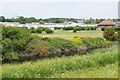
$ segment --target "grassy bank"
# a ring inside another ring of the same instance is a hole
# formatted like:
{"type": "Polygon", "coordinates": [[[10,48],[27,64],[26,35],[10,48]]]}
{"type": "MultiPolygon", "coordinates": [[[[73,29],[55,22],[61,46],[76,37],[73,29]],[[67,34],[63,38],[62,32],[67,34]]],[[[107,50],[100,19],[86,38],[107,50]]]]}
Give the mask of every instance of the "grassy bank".
{"type": "MultiPolygon", "coordinates": [[[[117,74],[118,74],[117,71],[115,73],[111,74],[113,76],[105,75],[107,76],[97,75],[93,75],[100,71],[103,72],[104,75],[105,71],[104,66],[108,65],[108,71],[113,71],[117,69],[116,66],[117,66],[118,56],[118,49],[117,45],[115,45],[110,48],[104,49],[98,49],[91,52],[91,54],[83,55],[82,56],[78,55],[66,57],[56,58],[40,60],[37,61],[25,62],[21,64],[20,63],[14,64],[4,64],[2,67],[2,68],[3,73],[2,74],[3,78],[33,78],[50,77],[71,77],[69,78],[76,77],[80,77],[83,75],[83,77],[102,77],[100,78],[107,77],[117,77],[116,73],[117,74]],[[79,73],[81,69],[86,71],[83,73],[79,73]],[[81,76],[77,76],[78,74],[78,72],[81,76]],[[72,71],[74,75],[72,77],[72,71]],[[111,67],[114,65],[115,67],[111,67]],[[87,71],[89,72],[88,74],[87,71]],[[93,71],[91,72],[88,71],[93,71]],[[113,65],[111,65],[112,63],[113,65]],[[64,74],[65,72],[65,76],[64,74]],[[70,73],[67,73],[68,72],[70,73]],[[62,75],[64,76],[61,76],[62,75]]],[[[102,74],[101,72],[100,74],[102,74]]]]}

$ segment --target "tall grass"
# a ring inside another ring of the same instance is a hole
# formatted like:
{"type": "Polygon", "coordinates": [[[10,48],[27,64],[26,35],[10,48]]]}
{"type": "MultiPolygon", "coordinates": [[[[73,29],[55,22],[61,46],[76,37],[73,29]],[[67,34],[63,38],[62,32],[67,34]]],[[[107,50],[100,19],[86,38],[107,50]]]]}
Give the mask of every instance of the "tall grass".
{"type": "Polygon", "coordinates": [[[104,49],[98,49],[94,51],[89,54],[81,56],[78,55],[66,57],[59,58],[47,59],[42,61],[40,60],[34,62],[34,61],[29,62],[25,62],[21,64],[4,64],[2,69],[3,73],[2,74],[3,78],[34,78],[49,77],[53,76],[55,74],[61,74],[66,72],[69,71],[77,70],[82,69],[92,68],[102,66],[109,64],[116,63],[114,62],[118,61],[118,48],[116,45],[110,48],[104,49]]]}
{"type": "Polygon", "coordinates": [[[93,68],[81,69],[72,71],[68,71],[64,73],[60,74],[57,73],[52,76],[52,78],[72,78],[70,77],[75,78],[118,78],[118,62],[111,64],[109,64],[104,66],[94,67],[95,68],[91,67],[93,68]]]}

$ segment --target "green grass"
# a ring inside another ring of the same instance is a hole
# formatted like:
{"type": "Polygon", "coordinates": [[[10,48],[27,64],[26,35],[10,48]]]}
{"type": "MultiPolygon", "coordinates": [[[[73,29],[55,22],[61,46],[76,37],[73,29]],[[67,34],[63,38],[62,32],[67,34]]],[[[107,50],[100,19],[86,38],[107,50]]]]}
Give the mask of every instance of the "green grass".
{"type": "Polygon", "coordinates": [[[44,32],[41,34],[38,35],[45,37],[52,37],[50,38],[57,37],[67,39],[71,39],[75,36],[84,37],[103,37],[103,32],[101,31],[96,30],[94,31],[78,31],[75,33],[72,32],[74,31],[67,31],[59,30],[61,31],[56,31],[52,34],[47,34],[44,32]]]}
{"type": "MultiPolygon", "coordinates": [[[[118,48],[117,46],[113,46],[113,47],[106,49],[98,49],[93,51],[89,54],[85,55],[78,55],[66,57],[55,58],[49,59],[39,60],[37,61],[25,62],[21,64],[20,63],[12,64],[6,64],[2,65],[2,69],[3,73],[2,74],[3,78],[31,78],[52,77],[70,77],[68,78],[77,77],[75,78],[80,77],[80,78],[83,77],[102,77],[100,78],[109,77],[117,77],[117,75],[118,73],[116,72],[110,75],[113,75],[111,76],[107,74],[106,76],[101,75],[105,73],[105,70],[103,66],[108,65],[108,71],[112,72],[113,71],[117,69],[116,66],[118,64],[116,64],[118,60],[118,48]],[[80,70],[85,71],[84,73],[80,73],[80,70]],[[115,67],[111,67],[113,66],[111,65],[112,63],[115,67]],[[97,76],[96,73],[99,72],[99,74],[97,76]],[[72,76],[71,77],[73,71],[74,75],[72,76]],[[101,70],[102,73],[100,73],[101,70]],[[93,72],[88,72],[91,71],[93,72]],[[115,62],[115,66],[114,64],[115,62]],[[64,74],[66,75],[63,75],[64,74]],[[96,75],[93,75],[94,74],[96,75]],[[61,76],[62,75],[64,76],[61,76]],[[80,75],[82,76],[79,76],[80,75]]],[[[107,66],[106,67],[107,69],[107,66]]]]}
{"type": "Polygon", "coordinates": [[[68,71],[64,73],[60,74],[55,74],[51,77],[56,78],[72,78],[70,77],[75,78],[118,78],[118,62],[112,64],[110,64],[103,66],[91,68],[83,69],[76,70],[72,71],[68,71]]]}

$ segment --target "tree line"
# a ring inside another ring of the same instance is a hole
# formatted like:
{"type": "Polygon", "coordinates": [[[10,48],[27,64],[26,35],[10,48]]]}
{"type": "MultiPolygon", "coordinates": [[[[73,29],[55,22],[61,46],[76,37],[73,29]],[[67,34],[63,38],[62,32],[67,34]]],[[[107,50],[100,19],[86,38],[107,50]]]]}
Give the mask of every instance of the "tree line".
{"type": "MultiPolygon", "coordinates": [[[[33,22],[37,22],[41,24],[48,23],[57,23],[70,22],[74,22],[78,23],[81,19],[69,18],[49,18],[43,19],[41,18],[37,19],[34,17],[28,17],[30,18],[26,17],[20,16],[16,18],[12,17],[13,18],[5,18],[4,16],[0,16],[0,22],[20,22],[20,24],[30,23],[33,22]]],[[[101,21],[108,20],[112,20],[114,22],[120,21],[120,19],[103,19],[105,18],[101,19],[95,19],[89,18],[91,19],[83,19],[83,23],[86,24],[97,24],[101,22],[101,21]]]]}

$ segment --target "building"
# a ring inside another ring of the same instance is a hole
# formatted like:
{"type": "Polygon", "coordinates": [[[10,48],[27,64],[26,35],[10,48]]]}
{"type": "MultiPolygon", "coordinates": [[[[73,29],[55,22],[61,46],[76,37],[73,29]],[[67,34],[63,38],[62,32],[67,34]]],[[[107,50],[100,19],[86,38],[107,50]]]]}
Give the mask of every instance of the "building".
{"type": "Polygon", "coordinates": [[[106,27],[112,27],[116,26],[116,23],[113,22],[109,20],[104,21],[100,22],[97,26],[98,26],[99,30],[101,30],[101,28],[106,27]]]}

